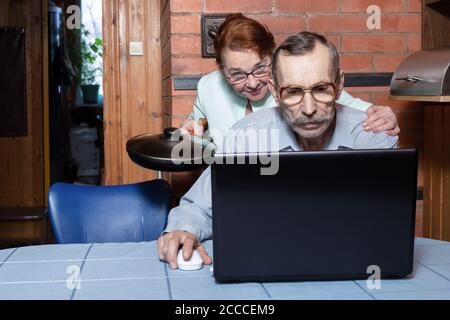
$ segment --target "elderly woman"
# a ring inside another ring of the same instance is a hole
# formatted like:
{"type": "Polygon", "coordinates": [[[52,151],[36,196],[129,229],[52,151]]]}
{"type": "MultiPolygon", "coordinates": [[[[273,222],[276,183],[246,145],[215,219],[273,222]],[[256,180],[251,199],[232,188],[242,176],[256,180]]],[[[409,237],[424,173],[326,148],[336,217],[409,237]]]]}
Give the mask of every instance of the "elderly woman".
{"type": "MultiPolygon", "coordinates": [[[[267,27],[252,19],[246,17],[239,13],[229,15],[218,31],[214,43],[216,51],[216,60],[220,71],[215,71],[202,77],[198,85],[198,95],[194,104],[192,112],[187,120],[182,123],[182,128],[195,135],[203,136],[203,128],[198,121],[204,117],[208,122],[209,134],[217,145],[221,144],[224,136],[232,125],[250,113],[276,106],[276,102],[270,92],[268,82],[271,76],[271,58],[275,48],[274,37],[267,27]]],[[[397,135],[400,130],[397,124],[397,119],[391,108],[383,106],[374,106],[370,103],[354,98],[344,91],[337,103],[368,112],[368,116],[364,125],[365,130],[375,132],[386,131],[390,135],[397,135]]]]}

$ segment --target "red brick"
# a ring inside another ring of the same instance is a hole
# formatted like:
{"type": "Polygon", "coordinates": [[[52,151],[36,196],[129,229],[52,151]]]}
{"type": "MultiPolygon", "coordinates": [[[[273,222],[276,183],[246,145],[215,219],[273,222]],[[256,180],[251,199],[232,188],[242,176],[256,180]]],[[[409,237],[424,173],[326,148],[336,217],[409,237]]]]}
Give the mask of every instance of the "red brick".
{"type": "Polygon", "coordinates": [[[381,10],[381,14],[389,12],[404,12],[405,10],[404,4],[404,0],[342,0],[341,9],[343,13],[350,12],[356,12],[367,13],[368,6],[375,5],[379,6],[381,10]]]}
{"type": "Polygon", "coordinates": [[[196,97],[197,95],[197,90],[174,90],[172,91],[172,95],[173,97],[184,96],[191,96],[196,97]]]}
{"type": "Polygon", "coordinates": [[[346,32],[350,31],[355,32],[364,32],[369,31],[366,24],[367,16],[359,15],[348,15],[344,16],[340,15],[315,15],[308,17],[308,27],[310,31],[322,33],[323,32],[346,32]]]}
{"type": "MultiPolygon", "coordinates": [[[[341,50],[340,39],[341,37],[337,35],[334,35],[324,34],[325,37],[337,47],[335,48],[339,51],[341,50]]],[[[283,42],[290,36],[295,34],[297,33],[290,33],[288,34],[275,34],[275,40],[278,47],[282,42],[283,42]]]]}
{"type": "Polygon", "coordinates": [[[406,54],[392,54],[388,55],[375,55],[374,58],[374,71],[377,72],[395,72],[400,63],[403,62],[408,55],[406,54]]]}
{"type": "Polygon", "coordinates": [[[408,0],[408,12],[415,13],[421,13],[422,11],[422,0],[408,0]]]}
{"type": "Polygon", "coordinates": [[[199,57],[178,57],[172,59],[172,70],[173,74],[180,75],[203,75],[217,69],[215,59],[203,59],[199,57]]]}
{"type": "Polygon", "coordinates": [[[171,11],[181,13],[179,12],[188,13],[193,13],[191,12],[200,13],[202,10],[202,0],[171,0],[170,7],[171,5],[171,11]]]}
{"type": "Polygon", "coordinates": [[[278,46],[283,42],[290,36],[294,34],[295,33],[290,33],[288,34],[275,34],[275,41],[277,46],[278,46]]]}
{"type": "Polygon", "coordinates": [[[180,33],[194,33],[199,34],[201,31],[201,20],[199,15],[181,15],[179,16],[172,16],[171,19],[171,31],[173,34],[180,33]]]}
{"type": "Polygon", "coordinates": [[[295,12],[306,13],[316,13],[339,12],[339,0],[314,1],[310,1],[288,0],[274,0],[274,7],[276,12],[289,13],[295,12]]]}
{"type": "Polygon", "coordinates": [[[379,52],[401,52],[405,50],[405,40],[404,36],[400,35],[359,35],[355,36],[347,35],[343,35],[343,42],[342,52],[368,52],[372,53],[379,52]]]}
{"type": "Polygon", "coordinates": [[[227,13],[238,12],[249,13],[272,12],[272,0],[205,0],[205,12],[212,13],[227,13]]]}
{"type": "Polygon", "coordinates": [[[327,39],[329,41],[335,45],[338,52],[340,52],[342,51],[341,40],[341,36],[335,35],[324,34],[324,35],[327,39]]]}
{"type": "Polygon", "coordinates": [[[192,111],[193,107],[193,104],[195,100],[195,97],[189,96],[181,96],[179,97],[174,97],[172,101],[172,114],[175,115],[179,115],[187,117],[192,111]]]}
{"type": "Polygon", "coordinates": [[[201,55],[201,41],[200,36],[187,36],[173,35],[171,39],[172,54],[177,55],[177,54],[182,55],[196,55],[194,54],[201,55]]]}
{"type": "Polygon", "coordinates": [[[408,35],[408,51],[412,52],[419,51],[421,50],[422,46],[422,38],[420,33],[418,34],[416,34],[412,33],[408,35]]]}
{"type": "Polygon", "coordinates": [[[171,126],[177,128],[181,127],[181,123],[187,118],[184,116],[179,116],[175,117],[175,116],[171,118],[171,126]]]}
{"type": "Polygon", "coordinates": [[[272,33],[297,33],[306,29],[306,22],[304,16],[270,16],[266,15],[262,16],[248,16],[258,21],[263,24],[267,25],[272,33]]]}
{"type": "Polygon", "coordinates": [[[396,16],[390,15],[391,16],[385,15],[387,16],[381,16],[381,29],[376,31],[386,31],[409,32],[421,32],[421,15],[394,15],[396,16]]]}
{"type": "Polygon", "coordinates": [[[372,55],[341,55],[340,60],[341,69],[345,72],[363,72],[372,71],[373,63],[373,59],[372,55]]]}
{"type": "Polygon", "coordinates": [[[381,16],[381,30],[372,30],[368,29],[367,24],[368,15],[323,15],[321,16],[310,16],[308,19],[309,30],[317,32],[346,32],[350,31],[357,32],[381,32],[385,31],[408,32],[421,32],[421,15],[389,15],[381,16]]]}

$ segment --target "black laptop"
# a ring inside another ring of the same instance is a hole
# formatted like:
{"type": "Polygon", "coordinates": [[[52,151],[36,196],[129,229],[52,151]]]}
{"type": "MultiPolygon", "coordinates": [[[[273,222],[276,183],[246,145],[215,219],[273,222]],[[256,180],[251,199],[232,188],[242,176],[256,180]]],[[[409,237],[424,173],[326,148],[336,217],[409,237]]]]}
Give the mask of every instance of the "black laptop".
{"type": "Polygon", "coordinates": [[[264,281],[341,280],[367,279],[373,274],[374,266],[381,271],[381,278],[400,278],[412,273],[413,264],[418,154],[413,148],[390,150],[325,151],[317,152],[282,152],[270,155],[278,158],[278,172],[273,175],[262,175],[261,169],[269,167],[267,155],[253,154],[216,155],[216,162],[212,167],[213,253],[215,279],[221,282],[264,281]]]}

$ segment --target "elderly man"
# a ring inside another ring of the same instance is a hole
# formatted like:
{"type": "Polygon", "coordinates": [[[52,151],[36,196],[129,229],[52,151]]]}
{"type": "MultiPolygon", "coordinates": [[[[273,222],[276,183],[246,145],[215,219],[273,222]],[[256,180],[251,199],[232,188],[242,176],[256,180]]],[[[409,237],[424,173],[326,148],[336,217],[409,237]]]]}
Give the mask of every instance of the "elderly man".
{"type": "MultiPolygon", "coordinates": [[[[248,151],[294,151],[337,150],[340,146],[355,149],[396,148],[399,137],[392,137],[384,133],[376,133],[366,132],[363,127],[363,122],[366,117],[363,112],[334,103],[344,88],[344,76],[339,67],[339,57],[334,45],[318,33],[302,32],[289,38],[275,51],[273,59],[273,78],[270,82],[271,91],[279,106],[252,114],[235,124],[230,135],[226,137],[222,151],[226,153],[248,151]],[[251,130],[258,132],[277,131],[279,142],[266,144],[249,144],[245,136],[251,130]],[[266,150],[260,150],[266,145],[266,150]]],[[[177,268],[177,251],[182,245],[184,259],[190,259],[194,247],[198,250],[205,264],[211,264],[212,260],[200,242],[212,236],[212,218],[210,168],[208,168],[184,197],[180,200],[180,205],[170,212],[167,229],[158,241],[158,253],[161,260],[169,262],[171,268],[177,268]]]]}

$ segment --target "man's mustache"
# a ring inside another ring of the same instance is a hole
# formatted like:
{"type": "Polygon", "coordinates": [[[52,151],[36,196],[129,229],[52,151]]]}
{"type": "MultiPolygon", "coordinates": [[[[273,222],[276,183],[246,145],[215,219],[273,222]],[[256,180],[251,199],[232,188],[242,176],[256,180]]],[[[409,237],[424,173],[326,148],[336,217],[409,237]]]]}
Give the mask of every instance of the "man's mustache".
{"type": "Polygon", "coordinates": [[[293,125],[305,125],[314,123],[315,124],[320,124],[328,121],[330,119],[329,118],[325,116],[315,115],[311,117],[303,116],[301,116],[295,119],[293,119],[289,122],[293,125]]]}

